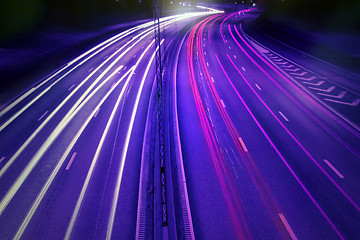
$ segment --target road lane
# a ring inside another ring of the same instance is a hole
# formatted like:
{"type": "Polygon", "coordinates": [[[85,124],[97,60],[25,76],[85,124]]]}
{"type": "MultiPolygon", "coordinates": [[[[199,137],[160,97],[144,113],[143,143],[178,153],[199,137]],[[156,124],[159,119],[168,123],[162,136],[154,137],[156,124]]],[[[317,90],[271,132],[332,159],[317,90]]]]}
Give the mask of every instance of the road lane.
{"type": "MultiPolygon", "coordinates": [[[[121,33],[81,55],[35,86],[0,112],[0,239],[115,239],[119,238],[158,239],[162,235],[169,238],[236,239],[347,239],[360,237],[357,227],[360,222],[360,180],[358,175],[360,151],[356,94],[342,84],[320,76],[334,73],[320,63],[315,67],[308,67],[309,62],[316,63],[316,59],[307,62],[298,58],[295,50],[273,41],[253,29],[248,22],[254,20],[254,10],[240,7],[238,11],[226,13],[213,11],[165,18],[161,23],[164,36],[164,58],[166,62],[164,74],[166,80],[164,97],[165,141],[168,225],[161,225],[162,212],[157,143],[157,98],[154,66],[153,23],[149,22],[121,33]]],[[[338,76],[348,76],[339,71],[338,76]]]]}

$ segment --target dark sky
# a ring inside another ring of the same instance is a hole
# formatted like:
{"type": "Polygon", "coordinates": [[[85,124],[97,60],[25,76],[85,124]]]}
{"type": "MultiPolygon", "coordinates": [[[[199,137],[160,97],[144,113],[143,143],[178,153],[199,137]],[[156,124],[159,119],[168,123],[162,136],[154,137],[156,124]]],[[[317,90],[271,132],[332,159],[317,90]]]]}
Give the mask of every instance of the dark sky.
{"type": "Polygon", "coordinates": [[[142,0],[141,4],[136,0],[52,0],[0,0],[0,37],[5,38],[13,36],[23,32],[30,31],[41,24],[49,23],[78,26],[86,26],[94,22],[94,19],[102,17],[111,14],[120,13],[127,14],[131,13],[134,14],[138,13],[151,12],[152,1],[148,0],[142,0]]]}
{"type": "MultiPolygon", "coordinates": [[[[0,0],[0,39],[10,39],[15,36],[31,31],[40,25],[48,24],[81,27],[91,27],[97,20],[109,15],[123,13],[124,17],[132,15],[133,16],[144,14],[151,17],[152,5],[152,0],[142,0],[141,4],[136,0],[36,0],[0,0]]],[[[333,26],[339,28],[343,28],[356,29],[360,31],[360,0],[255,0],[259,3],[261,3],[269,9],[268,15],[299,19],[305,21],[316,24],[326,26],[333,26]]]]}
{"type": "Polygon", "coordinates": [[[268,14],[274,17],[278,16],[284,18],[300,19],[300,21],[304,21],[315,26],[323,26],[324,28],[351,29],[360,31],[360,0],[259,0],[268,10],[268,14]]]}

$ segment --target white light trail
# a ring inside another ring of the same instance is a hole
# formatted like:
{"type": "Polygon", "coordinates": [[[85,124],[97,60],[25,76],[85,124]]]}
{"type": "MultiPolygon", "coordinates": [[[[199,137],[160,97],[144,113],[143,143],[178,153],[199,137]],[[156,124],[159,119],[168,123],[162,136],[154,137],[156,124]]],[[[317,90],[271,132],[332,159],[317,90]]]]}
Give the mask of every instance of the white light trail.
{"type": "MultiPolygon", "coordinates": [[[[20,239],[22,235],[39,205],[49,188],[57,174],[61,168],[61,167],[67,158],[69,154],[81,135],[97,111],[105,101],[115,88],[111,88],[110,90],[102,99],[92,112],[76,134],[69,145],[58,163],[40,192],[37,197],[27,215],[24,220],[15,237],[14,236],[14,240],[20,239]]],[[[117,84],[118,85],[132,72],[133,68],[132,66],[118,81],[117,84]]]]}
{"type": "Polygon", "coordinates": [[[121,100],[133,74],[135,70],[138,66],[140,62],[149,49],[153,44],[153,42],[149,44],[149,45],[142,54],[139,58],[137,62],[131,72],[126,81],[118,98],[111,114],[101,138],[94,157],[84,183],[79,197],[74,211],[70,222],[66,232],[65,238],[63,239],[67,240],[70,239],[79,211],[85,195],[86,191],[94,170],[97,161],[101,150],[110,127],[121,100]]]}
{"type": "Polygon", "coordinates": [[[93,52],[95,52],[88,57],[79,64],[78,64],[73,68],[66,73],[64,74],[62,78],[68,74],[101,51],[120,40],[125,37],[131,34],[140,29],[152,26],[153,22],[149,22],[132,28],[118,34],[112,37],[92,48],[71,61],[58,70],[50,76],[44,79],[40,84],[35,87],[32,88],[22,95],[16,100],[0,112],[0,117],[10,110],[20,102],[27,97],[36,90],[55,77],[66,69],[70,67],[78,61],[93,52]]]}
{"type": "MultiPolygon", "coordinates": [[[[73,107],[62,120],[35,155],[28,164],[3,198],[0,203],[0,214],[2,213],[27,177],[53,142],[71,120],[90,99],[96,92],[104,84],[118,71],[118,69],[105,80],[92,92],[88,91],[81,96],[81,97],[73,107]]],[[[100,102],[75,136],[69,147],[62,157],[50,176],[47,182],[42,189],[24,221],[16,236],[20,238],[27,225],[37,208],[46,192],[72,148],[89,122],[92,118],[104,100],[100,102]]],[[[0,176],[1,178],[11,164],[27,146],[45,125],[66,102],[79,87],[78,86],[46,119],[40,126],[22,146],[0,171],[0,176]]],[[[202,13],[179,14],[176,19],[162,24],[165,26],[173,22],[196,16],[200,16],[209,13],[202,13]]],[[[116,63],[120,58],[118,58],[109,66],[107,72],[116,63]]],[[[137,40],[130,48],[143,39],[145,35],[137,40]]],[[[149,31],[145,31],[147,36],[152,33],[152,27],[149,31]]],[[[128,72],[134,72],[136,68],[132,67],[128,72]]],[[[105,73],[100,76],[104,77],[105,73]]],[[[110,57],[105,61],[109,61],[110,57]]],[[[99,77],[96,81],[100,81],[99,77]]],[[[138,61],[142,60],[140,57],[138,61]]],[[[74,60],[71,64],[76,62],[74,60]]]]}
{"type": "MultiPolygon", "coordinates": [[[[26,141],[16,152],[9,160],[5,165],[0,171],[0,179],[10,166],[36,136],[45,126],[52,118],[67,102],[90,78],[90,77],[108,61],[109,61],[111,57],[119,52],[129,44],[133,41],[131,39],[110,57],[97,67],[95,71],[94,71],[68,95],[57,107],[44,121],[33,133],[26,141]]],[[[96,85],[101,79],[115,64],[118,61],[138,43],[144,38],[152,33],[152,28],[148,30],[137,35],[141,37],[137,40],[136,40],[134,44],[129,47],[108,66],[105,70],[91,85],[69,111],[62,121],[58,126],[61,125],[64,120],[71,115],[71,114],[77,107],[96,85]],[[145,34],[142,36],[140,35],[145,34]]],[[[56,138],[60,134],[63,128],[57,129],[57,128],[53,131],[57,133],[56,138]]],[[[0,202],[0,204],[0,214],[2,211],[0,202]]],[[[50,87],[46,88],[50,90],[50,87]]],[[[112,73],[115,74],[116,72],[112,73]]]]}
{"type": "MultiPolygon", "coordinates": [[[[156,51],[155,51],[152,56],[148,64],[143,76],[140,87],[137,94],[134,107],[132,113],[129,125],[126,136],[125,142],[122,153],[120,162],[120,166],[116,183],[116,186],[111,209],[108,225],[106,239],[109,240],[111,239],[112,232],[116,209],[117,207],[118,199],[123,172],[124,167],[127,153],[131,135],[134,124],[135,118],[137,111],[142,90],[151,65],[153,62],[155,55],[156,51]]],[[[160,44],[161,45],[162,44],[164,40],[162,40],[160,44]]],[[[147,49],[145,52],[147,51],[150,46],[150,44],[147,49]]],[[[140,57],[143,57],[144,53],[143,55],[140,57]]]]}

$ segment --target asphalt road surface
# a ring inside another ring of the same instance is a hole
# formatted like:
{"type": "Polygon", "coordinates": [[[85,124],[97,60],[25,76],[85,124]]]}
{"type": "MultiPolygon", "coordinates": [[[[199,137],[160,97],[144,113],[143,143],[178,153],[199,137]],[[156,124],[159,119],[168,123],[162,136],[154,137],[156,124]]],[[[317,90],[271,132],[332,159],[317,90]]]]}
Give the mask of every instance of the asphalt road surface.
{"type": "Polygon", "coordinates": [[[157,60],[153,21],[129,29],[96,46],[41,80],[0,111],[0,239],[264,239],[360,239],[360,211],[360,97],[356,85],[359,76],[277,41],[259,30],[250,29],[246,23],[255,17],[257,9],[239,6],[237,11],[218,11],[201,7],[191,8],[191,13],[164,17],[160,23],[162,83],[155,76],[157,60]]]}

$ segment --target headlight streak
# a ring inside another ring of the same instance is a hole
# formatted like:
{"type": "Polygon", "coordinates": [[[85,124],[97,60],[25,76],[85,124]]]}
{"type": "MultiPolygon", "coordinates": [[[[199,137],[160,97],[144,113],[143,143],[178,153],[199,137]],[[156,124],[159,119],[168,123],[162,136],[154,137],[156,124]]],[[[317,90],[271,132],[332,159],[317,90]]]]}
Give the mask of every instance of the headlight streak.
{"type": "MultiPolygon", "coordinates": [[[[112,77],[123,67],[120,66],[88,96],[82,103],[79,99],[78,103],[81,105],[78,107],[74,105],[72,111],[70,110],[46,140],[45,142],[32,158],[20,175],[16,180],[3,198],[0,203],[0,216],[4,210],[13,197],[21,186],[22,184],[41,158],[51,145],[64,129],[67,125],[82,108],[99,89],[112,77]]],[[[16,159],[12,159],[9,161],[13,161],[16,159]]],[[[5,165],[2,170],[7,166],[5,165]]]]}
{"type": "MultiPolygon", "coordinates": [[[[311,160],[332,183],[344,196],[354,207],[359,213],[360,211],[360,207],[336,182],[322,167],[315,159],[299,141],[286,127],[276,116],[265,103],[256,92],[249,84],[248,81],[247,83],[252,90],[262,102],[266,107],[271,114],[276,118],[279,123],[283,128],[289,135],[298,145],[311,160]]],[[[290,94],[284,89],[263,69],[256,62],[241,46],[239,42],[236,39],[231,30],[230,24],[229,26],[229,30],[232,37],[236,43],[239,47],[250,60],[263,72],[264,72],[267,77],[276,85],[288,96],[290,96],[290,94]]],[[[294,98],[294,102],[302,109],[304,109],[294,98]]],[[[245,42],[238,32],[237,32],[238,36],[245,42]]],[[[234,25],[236,32],[237,30],[235,26],[234,25]]],[[[291,99],[293,99],[292,96],[291,99]]]]}
{"type": "Polygon", "coordinates": [[[224,13],[224,11],[219,10],[212,8],[207,7],[199,5],[196,5],[197,8],[199,8],[203,9],[208,10],[213,13],[224,13]]]}
{"type": "MultiPolygon", "coordinates": [[[[112,58],[110,57],[104,61],[101,65],[97,67],[95,71],[94,71],[84,79],[84,81],[77,86],[55,109],[42,123],[25,142],[16,152],[9,160],[5,165],[0,171],[0,179],[6,171],[10,166],[36,136],[45,126],[52,118],[67,102],[90,78],[101,67],[108,61],[112,58]]],[[[77,107],[86,96],[96,85],[101,79],[116,63],[118,61],[128,52],[139,42],[148,35],[153,32],[149,29],[146,34],[139,39],[132,45],[129,47],[106,68],[106,69],[91,85],[72,107],[68,112],[61,122],[60,122],[58,126],[61,126],[64,120],[66,120],[77,107]]],[[[133,41],[133,40],[127,42],[123,47],[119,49],[116,53],[122,50],[127,45],[133,41]]],[[[0,215],[3,210],[0,202],[0,215]]],[[[55,129],[54,132],[58,132],[57,136],[61,131],[55,129]]],[[[114,53],[112,56],[116,54],[114,53]]],[[[143,33],[139,34],[140,35],[143,33]]]]}
{"type": "MultiPolygon", "coordinates": [[[[0,112],[0,117],[10,110],[33,92],[38,89],[57,75],[64,71],[65,70],[85,56],[95,51],[95,52],[80,63],[78,64],[62,76],[60,80],[79,66],[81,65],[95,55],[107,47],[110,46],[116,42],[138,30],[152,25],[152,22],[149,22],[135,27],[120,33],[110,38],[89,50],[84,53],[78,57],[66,64],[61,68],[57,70],[52,74],[48,77],[47,77],[34,87],[33,87],[22,95],[16,100],[0,112]],[[101,48],[100,50],[94,51],[100,48],[101,48]]],[[[3,125],[0,129],[0,132],[3,128],[3,125]]],[[[20,113],[16,115],[20,115],[22,113],[20,113]]]]}
{"type": "MultiPolygon", "coordinates": [[[[153,22],[149,22],[139,26],[129,29],[115,36],[114,36],[98,45],[89,50],[65,65],[65,66],[55,72],[55,73],[41,81],[38,85],[32,88],[26,92],[4,109],[0,113],[0,117],[10,110],[27,97],[46,83],[48,82],[69,67],[74,64],[82,58],[89,54],[92,52],[95,52],[72,68],[39,94],[31,101],[22,108],[3,124],[2,124],[0,128],[0,132],[20,115],[41,97],[48,91],[56,84],[65,77],[77,68],[83,64],[103,50],[108,47],[127,36],[141,29],[148,27],[153,27],[153,22]]],[[[172,20],[173,21],[179,21],[188,18],[202,15],[210,13],[186,13],[188,14],[183,14],[161,18],[160,23],[172,20]]],[[[137,37],[135,37],[131,40],[133,40],[137,37]]],[[[92,72],[95,73],[96,70],[92,72]]]]}
{"type": "Polygon", "coordinates": [[[153,45],[153,41],[152,41],[145,50],[139,58],[126,81],[118,98],[109,119],[105,128],[93,159],[89,170],[84,183],[79,197],[70,222],[66,232],[65,238],[63,239],[70,239],[75,223],[76,220],[80,210],[81,205],[83,200],[89,183],[101,150],[108,132],[111,125],[116,112],[117,112],[120,102],[135,71],[135,70],[144,56],[152,45],[153,45]]]}
{"type": "MultiPolygon", "coordinates": [[[[88,185],[93,171],[99,154],[111,123],[111,120],[115,111],[114,111],[108,122],[108,124],[105,130],[95,155],[81,192],[72,217],[64,239],[69,239],[73,230],[75,223],[77,217],[88,185]]],[[[118,195],[119,193],[122,176],[123,168],[125,163],[125,159],[132,130],[136,112],[134,107],[133,115],[132,113],[130,128],[129,128],[122,156],[122,160],[119,171],[117,182],[115,195],[109,220],[108,227],[107,235],[107,239],[110,239],[111,237],[113,222],[115,217],[115,213],[117,202],[118,195]]],[[[150,46],[154,43],[152,42],[138,60],[138,61],[134,67],[133,72],[134,72],[137,66],[150,46]]],[[[137,97],[136,110],[138,103],[140,97],[141,91],[139,91],[137,97]]],[[[182,19],[194,16],[194,14],[189,14],[191,15],[182,16],[181,20],[182,19]]],[[[127,82],[125,84],[127,85],[132,75],[132,73],[128,78],[127,82]]],[[[120,95],[123,95],[123,91],[127,88],[124,86],[122,91],[120,95]]],[[[150,67],[151,61],[149,62],[148,68],[150,67]]],[[[144,74],[143,82],[146,76],[144,74]]],[[[142,82],[141,89],[144,83],[142,82]]],[[[117,107],[113,108],[116,109],[117,107]]]]}
{"type": "MultiPolygon", "coordinates": [[[[9,119],[0,127],[0,132],[25,111],[34,103],[48,91],[55,85],[69,74],[76,69],[103,50],[108,47],[125,37],[133,33],[139,29],[137,28],[132,31],[124,31],[128,34],[123,34],[117,39],[111,42],[100,49],[86,58],[71,69],[54,82],[48,87],[39,94],[31,101],[9,119]]],[[[140,35],[145,33],[147,31],[151,31],[152,28],[151,28],[147,30],[143,32],[142,32],[129,41],[119,49],[115,52],[107,59],[88,75],[88,76],[78,87],[74,89],[74,92],[78,91],[79,88],[105,64],[114,56],[118,53],[127,45],[135,39],[140,35]]],[[[37,86],[31,89],[29,92],[33,93],[32,92],[39,88],[54,77],[56,75],[55,74],[37,86]]],[[[77,61],[73,60],[71,64],[75,63],[77,61]]],[[[62,71],[55,73],[58,74],[62,71]]],[[[76,58],[80,60],[80,57],[76,58]]]]}
{"type": "Polygon", "coordinates": [[[75,135],[60,159],[60,160],[54,169],[46,182],[41,190],[24,220],[14,238],[14,240],[20,239],[31,219],[45,195],[57,174],[63,165],[71,151],[74,146],[89,123],[93,118],[97,111],[109,96],[122,81],[134,70],[134,65],[126,72],[106,94],[97,105],[93,110],[79,130],[75,135]]]}
{"type": "Polygon", "coordinates": [[[204,106],[202,102],[195,78],[194,69],[193,57],[194,53],[193,49],[195,44],[194,42],[197,29],[208,19],[205,19],[195,26],[191,32],[189,38],[187,46],[188,46],[187,58],[188,60],[188,68],[190,81],[196,106],[203,130],[217,175],[220,182],[221,188],[230,213],[231,219],[234,226],[236,232],[236,236],[240,239],[247,239],[251,238],[250,232],[246,223],[243,212],[241,204],[237,196],[236,191],[229,176],[226,171],[226,167],[223,162],[221,153],[219,148],[210,123],[209,122],[204,106]]]}
{"type": "MultiPolygon", "coordinates": [[[[152,55],[144,73],[141,82],[136,98],[131,117],[127,131],[126,137],[123,149],[121,156],[121,161],[118,173],[117,181],[116,182],[116,186],[113,198],[111,210],[109,219],[108,224],[106,239],[109,240],[111,239],[112,232],[118,200],[122,178],[125,162],[131,135],[134,124],[135,118],[137,111],[144,84],[149,71],[150,67],[153,63],[157,49],[152,55]]],[[[147,48],[144,52],[139,59],[137,65],[139,63],[145,54],[148,50],[153,44],[155,39],[147,48]]],[[[164,39],[161,39],[160,46],[164,41],[164,39]]]]}
{"type": "MultiPolygon", "coordinates": [[[[139,42],[147,35],[151,34],[153,31],[148,31],[145,36],[141,36],[134,44],[123,52],[103,73],[103,74],[98,77],[80,98],[72,107],[47,139],[45,142],[30,161],[3,198],[0,203],[0,215],[6,207],[23,183],[32,170],[36,165],[43,155],[55,140],[70,121],[81,108],[85,104],[80,105],[82,102],[86,96],[95,85],[100,81],[102,76],[105,75],[116,62],[120,60],[121,57],[139,42]]],[[[39,127],[13,156],[7,163],[0,171],[0,179],[9,167],[21,153],[37,134],[45,125],[66,102],[72,95],[75,90],[53,111],[39,127]]],[[[112,76],[117,73],[118,69],[104,81],[104,84],[112,76]]],[[[92,96],[100,88],[96,88],[95,92],[94,92],[88,96],[92,96]]],[[[86,103],[87,101],[83,102],[86,103]]]]}
{"type": "MultiPolygon", "coordinates": [[[[32,170],[53,142],[66,126],[80,110],[85,105],[101,86],[102,86],[121,68],[118,68],[94,90],[90,93],[89,89],[85,92],[58,125],[42,146],[36,153],[17,179],[0,202],[0,216],[32,170]]],[[[42,199],[46,192],[69,153],[69,152],[78,139],[88,123],[105,99],[98,104],[98,105],[87,119],[83,125],[74,137],[64,154],[48,179],[46,184],[43,186],[42,190],[33,204],[28,214],[16,235],[17,239],[21,237],[42,199]]],[[[79,87],[73,90],[70,94],[44,121],[40,126],[22,146],[0,171],[0,178],[2,177],[11,164],[23,151],[44,126],[67,101],[79,87]]],[[[171,21],[166,22],[161,26],[165,26],[174,22],[193,17],[200,16],[213,13],[209,13],[199,12],[201,13],[181,14],[171,21]]],[[[95,82],[99,82],[105,73],[109,71],[111,67],[115,65],[115,62],[121,60],[118,57],[103,73],[95,82]]],[[[42,82],[37,88],[43,85],[65,69],[61,69],[60,71],[54,74],[42,82]]],[[[74,70],[76,68],[105,48],[105,47],[102,48],[72,69],[70,71],[74,70]]],[[[146,37],[142,36],[130,47],[124,51],[128,52],[130,48],[146,37]]],[[[75,63],[82,58],[79,57],[66,65],[69,66],[75,63]]],[[[147,35],[152,33],[152,28],[138,35],[144,34],[147,35]]],[[[136,70],[133,66],[125,75],[136,70]]],[[[32,88],[29,92],[31,93],[36,89],[32,88]]],[[[47,88],[45,92],[49,90],[52,85],[47,88]]],[[[90,88],[94,88],[94,84],[92,84],[90,88]]],[[[105,60],[107,61],[112,57],[110,57],[105,60]]],[[[85,52],[82,56],[86,56],[85,52]]],[[[17,104],[13,104],[12,107],[17,104]]],[[[7,108],[8,111],[11,108],[7,108]]]]}
{"type": "MultiPolygon", "coordinates": [[[[108,61],[109,61],[111,57],[120,51],[134,40],[131,40],[124,45],[117,51],[108,58],[99,66],[80,84],[61,102],[58,106],[42,123],[30,137],[26,141],[16,152],[9,160],[5,165],[0,171],[0,179],[6,171],[10,166],[36,136],[52,118],[78,90],[84,83],[90,79],[90,77],[108,61]]],[[[77,107],[91,90],[101,79],[116,63],[118,61],[138,43],[148,35],[152,34],[152,29],[151,29],[137,35],[139,38],[136,42],[129,47],[107,67],[95,81],[91,85],[80,98],[72,107],[67,114],[63,119],[63,121],[70,116],[72,112],[76,110],[77,107]]],[[[59,135],[63,128],[60,131],[55,129],[54,132],[58,132],[55,138],[59,135]]],[[[165,26],[173,22],[170,21],[162,25],[165,26]]],[[[0,215],[3,210],[0,202],[0,215]]],[[[39,160],[42,155],[42,153],[38,159],[39,160]]],[[[58,126],[61,125],[62,121],[58,126]]],[[[116,72],[112,73],[115,74],[116,72]]]]}
{"type": "MultiPolygon", "coordinates": [[[[44,91],[37,96],[34,100],[29,103],[19,111],[13,117],[0,127],[0,132],[10,123],[23,112],[31,105],[49,90],[53,86],[62,79],[78,67],[97,54],[109,46],[140,29],[153,25],[153,22],[149,22],[125,31],[107,40],[93,48],[89,50],[80,56],[73,60],[57,71],[49,77],[44,80],[39,84],[35,87],[32,88],[0,112],[0,117],[32,93],[54,77],[59,74],[68,67],[95,50],[104,45],[106,45],[97,51],[78,64],[66,73],[59,79],[44,91]],[[109,41],[114,39],[116,40],[109,42],[109,41]],[[110,42],[108,45],[104,44],[110,42]]],[[[175,22],[181,20],[191,17],[199,16],[202,15],[210,13],[187,13],[173,16],[165,17],[160,19],[160,23],[170,20],[175,18],[175,22]]]]}

